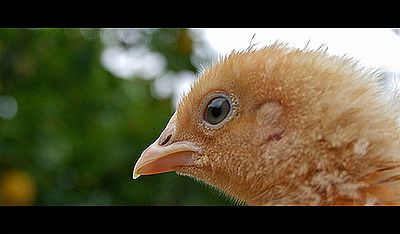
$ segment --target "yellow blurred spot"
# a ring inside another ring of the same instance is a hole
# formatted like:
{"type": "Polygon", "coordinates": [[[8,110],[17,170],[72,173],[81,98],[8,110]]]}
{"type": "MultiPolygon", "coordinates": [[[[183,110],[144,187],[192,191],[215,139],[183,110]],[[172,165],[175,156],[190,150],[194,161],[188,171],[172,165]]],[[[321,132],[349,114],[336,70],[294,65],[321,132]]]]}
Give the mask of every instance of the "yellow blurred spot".
{"type": "Polygon", "coordinates": [[[11,170],[1,174],[0,183],[0,205],[12,205],[19,206],[32,205],[34,201],[36,192],[36,188],[35,183],[33,177],[24,171],[20,170],[11,170]]]}

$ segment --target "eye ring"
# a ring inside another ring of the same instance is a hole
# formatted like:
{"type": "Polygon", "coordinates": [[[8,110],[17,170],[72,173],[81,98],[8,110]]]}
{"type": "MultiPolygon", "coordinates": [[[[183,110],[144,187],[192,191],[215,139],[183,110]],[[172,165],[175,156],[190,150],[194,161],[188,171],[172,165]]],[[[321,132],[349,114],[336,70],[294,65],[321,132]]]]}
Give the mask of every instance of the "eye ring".
{"type": "Polygon", "coordinates": [[[219,127],[225,123],[230,118],[234,108],[233,102],[231,97],[223,93],[212,93],[204,99],[201,109],[201,117],[204,124],[209,128],[215,129],[219,127]]]}

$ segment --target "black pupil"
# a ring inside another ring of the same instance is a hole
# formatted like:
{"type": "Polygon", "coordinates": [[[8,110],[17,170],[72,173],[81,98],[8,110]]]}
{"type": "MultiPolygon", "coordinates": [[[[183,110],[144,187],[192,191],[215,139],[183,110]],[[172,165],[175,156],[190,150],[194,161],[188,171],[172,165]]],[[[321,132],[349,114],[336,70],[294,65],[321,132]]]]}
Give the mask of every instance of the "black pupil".
{"type": "Polygon", "coordinates": [[[207,121],[212,124],[217,124],[224,120],[228,114],[230,109],[230,105],[228,100],[223,97],[219,97],[214,99],[208,104],[205,115],[207,121]]]}

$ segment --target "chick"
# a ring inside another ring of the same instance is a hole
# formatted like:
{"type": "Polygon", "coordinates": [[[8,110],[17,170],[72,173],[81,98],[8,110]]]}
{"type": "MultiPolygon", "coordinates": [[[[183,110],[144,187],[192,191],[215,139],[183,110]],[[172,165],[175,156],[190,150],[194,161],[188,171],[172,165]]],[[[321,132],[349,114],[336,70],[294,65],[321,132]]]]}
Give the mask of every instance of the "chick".
{"type": "Polygon", "coordinates": [[[238,202],[249,205],[367,205],[400,204],[400,134],[398,122],[399,110],[393,101],[385,95],[380,83],[381,73],[359,68],[353,60],[344,57],[330,56],[324,51],[301,50],[277,43],[258,50],[250,48],[244,51],[233,52],[205,71],[193,85],[190,92],[182,98],[175,112],[159,138],[144,151],[134,167],[133,177],[172,171],[193,177],[217,188],[238,202]]]}

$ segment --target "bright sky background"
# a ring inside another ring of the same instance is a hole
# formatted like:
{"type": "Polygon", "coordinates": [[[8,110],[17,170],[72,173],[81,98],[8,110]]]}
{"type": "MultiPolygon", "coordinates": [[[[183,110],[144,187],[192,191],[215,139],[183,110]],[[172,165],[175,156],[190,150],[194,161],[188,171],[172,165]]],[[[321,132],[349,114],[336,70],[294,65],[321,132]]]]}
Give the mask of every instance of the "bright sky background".
{"type": "Polygon", "coordinates": [[[289,43],[289,46],[304,48],[306,44],[310,41],[308,48],[316,49],[324,43],[328,48],[328,53],[336,55],[342,55],[346,54],[357,59],[363,64],[374,67],[385,67],[393,71],[400,72],[400,36],[396,34],[390,29],[297,29],[257,29],[259,28],[249,29],[204,29],[205,37],[216,51],[220,54],[226,54],[235,49],[246,49],[250,44],[251,38],[255,33],[254,44],[258,43],[257,48],[268,45],[278,40],[285,43],[289,43]]]}

